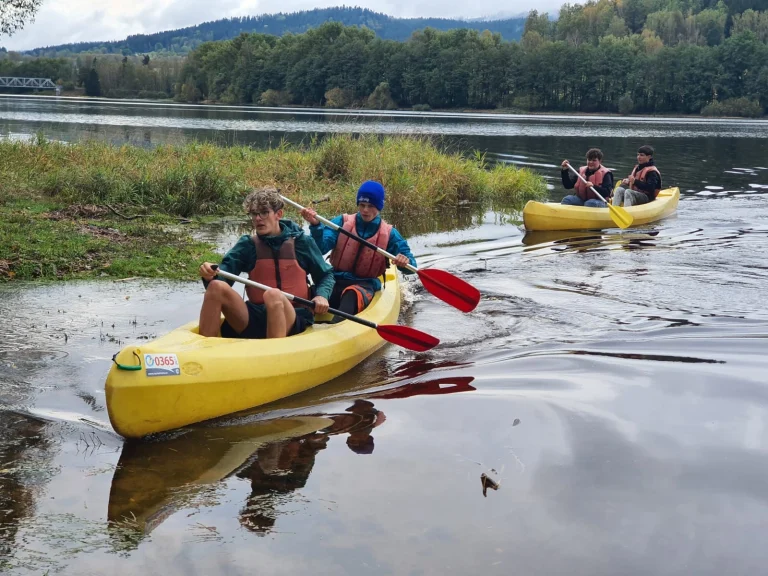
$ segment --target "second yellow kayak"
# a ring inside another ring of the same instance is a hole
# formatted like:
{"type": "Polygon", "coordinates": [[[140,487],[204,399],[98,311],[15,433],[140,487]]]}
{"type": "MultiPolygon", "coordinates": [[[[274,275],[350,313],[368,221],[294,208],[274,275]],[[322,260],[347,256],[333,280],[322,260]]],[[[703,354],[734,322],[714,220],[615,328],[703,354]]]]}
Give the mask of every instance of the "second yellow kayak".
{"type": "MultiPolygon", "coordinates": [[[[578,206],[565,205],[557,203],[530,201],[525,205],[523,212],[523,218],[525,229],[531,231],[572,230],[593,230],[617,227],[612,219],[608,208],[593,208],[578,206]]],[[[634,219],[633,226],[639,226],[651,223],[666,217],[675,212],[680,198],[679,187],[662,190],[654,201],[646,204],[625,208],[634,219]]]]}

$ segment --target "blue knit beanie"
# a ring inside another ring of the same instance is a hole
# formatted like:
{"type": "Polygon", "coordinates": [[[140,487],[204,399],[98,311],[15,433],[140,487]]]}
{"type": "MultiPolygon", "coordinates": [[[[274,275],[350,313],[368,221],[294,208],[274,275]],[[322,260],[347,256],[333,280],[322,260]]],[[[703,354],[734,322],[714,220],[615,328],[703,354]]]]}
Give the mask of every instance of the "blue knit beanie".
{"type": "Polygon", "coordinates": [[[376,207],[379,211],[383,210],[385,195],[385,190],[382,184],[378,182],[369,180],[364,182],[359,188],[357,194],[356,203],[365,202],[369,203],[376,207]]]}

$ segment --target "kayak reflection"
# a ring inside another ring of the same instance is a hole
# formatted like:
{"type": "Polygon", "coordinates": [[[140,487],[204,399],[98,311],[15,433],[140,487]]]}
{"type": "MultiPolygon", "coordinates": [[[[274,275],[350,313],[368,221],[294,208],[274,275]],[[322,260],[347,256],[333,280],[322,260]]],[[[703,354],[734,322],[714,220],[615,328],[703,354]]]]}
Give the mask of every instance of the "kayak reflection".
{"type": "Polygon", "coordinates": [[[144,442],[125,442],[112,481],[107,515],[114,544],[122,548],[136,543],[136,536],[148,534],[164,520],[179,509],[194,507],[207,488],[229,476],[241,467],[260,447],[285,438],[308,435],[329,426],[334,422],[328,417],[303,416],[252,423],[240,426],[187,428],[180,436],[144,442]]]}
{"type": "Polygon", "coordinates": [[[125,443],[112,481],[108,510],[108,518],[113,545],[120,549],[133,548],[146,535],[179,510],[208,505],[217,498],[214,485],[231,476],[250,480],[251,492],[240,514],[241,524],[259,535],[272,531],[278,515],[278,507],[288,494],[306,485],[318,453],[326,448],[331,436],[346,435],[346,446],[357,455],[370,455],[375,449],[374,430],[386,422],[386,415],[374,406],[372,400],[402,398],[418,395],[446,394],[474,390],[469,384],[474,377],[446,377],[428,381],[411,383],[369,392],[365,397],[349,398],[351,405],[340,413],[293,416],[238,425],[189,427],[174,437],[157,438],[151,441],[125,443]]]}
{"type": "Polygon", "coordinates": [[[584,250],[600,248],[610,248],[619,246],[631,248],[646,246],[655,246],[651,242],[656,240],[659,230],[631,230],[620,232],[604,232],[599,230],[583,231],[574,230],[554,231],[527,231],[521,241],[524,246],[538,246],[542,248],[549,247],[555,250],[584,250]]]}

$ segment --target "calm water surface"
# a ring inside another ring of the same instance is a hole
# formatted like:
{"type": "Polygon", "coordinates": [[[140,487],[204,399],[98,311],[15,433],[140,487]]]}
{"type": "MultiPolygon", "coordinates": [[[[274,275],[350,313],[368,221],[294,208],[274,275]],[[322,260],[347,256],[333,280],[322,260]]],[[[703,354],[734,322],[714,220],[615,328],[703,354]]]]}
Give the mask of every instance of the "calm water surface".
{"type": "MultiPolygon", "coordinates": [[[[559,198],[557,166],[564,156],[577,160],[590,145],[603,146],[609,166],[628,171],[636,145],[647,140],[656,146],[666,184],[680,186],[683,193],[677,216],[641,230],[528,235],[492,213],[459,219],[451,232],[428,232],[442,226],[392,217],[408,233],[420,263],[452,270],[482,290],[481,306],[466,316],[442,304],[412,282],[406,282],[403,322],[440,337],[442,345],[419,355],[389,345],[342,378],[271,406],[141,442],[126,443],[108,426],[103,387],[112,354],[125,344],[155,337],[195,317],[203,295],[200,284],[153,281],[0,285],[0,524],[0,571],[12,574],[360,574],[758,574],[768,559],[762,536],[768,517],[768,386],[765,379],[768,314],[763,300],[768,278],[768,178],[765,123],[577,118],[348,116],[299,111],[288,117],[255,111],[1,100],[0,134],[21,138],[42,128],[51,137],[69,141],[86,136],[134,142],[147,132],[149,146],[173,138],[226,138],[227,122],[251,124],[236,127],[238,140],[262,145],[287,133],[300,139],[313,131],[364,130],[441,133],[452,146],[486,150],[495,160],[525,163],[551,178],[552,198],[559,198]]],[[[232,241],[233,229],[210,230],[222,247],[232,241]]]]}

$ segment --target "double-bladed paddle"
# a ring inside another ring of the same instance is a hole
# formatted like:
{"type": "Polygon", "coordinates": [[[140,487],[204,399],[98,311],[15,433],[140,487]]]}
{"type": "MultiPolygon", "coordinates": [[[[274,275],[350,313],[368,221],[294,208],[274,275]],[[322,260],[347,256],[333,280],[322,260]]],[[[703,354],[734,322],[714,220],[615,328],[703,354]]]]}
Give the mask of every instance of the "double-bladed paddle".
{"type": "MultiPolygon", "coordinates": [[[[429,350],[439,344],[439,339],[410,327],[399,325],[381,325],[329,307],[328,311],[333,314],[376,330],[382,339],[410,350],[421,352],[429,350]]],[[[271,289],[269,286],[223,271],[216,266],[214,268],[216,274],[224,278],[258,288],[265,291],[271,289]]],[[[288,299],[302,304],[314,309],[315,302],[286,293],[282,292],[288,299]]]]}
{"type": "MultiPolygon", "coordinates": [[[[417,274],[426,290],[450,305],[464,312],[469,312],[475,309],[480,299],[480,292],[472,285],[448,272],[438,269],[419,269],[409,264],[406,268],[417,274]]],[[[317,217],[322,223],[355,240],[393,261],[395,256],[351,232],[318,215],[317,217]]],[[[300,210],[304,210],[303,206],[281,195],[284,201],[300,210]]]]}
{"type": "Polygon", "coordinates": [[[634,218],[622,207],[612,205],[612,204],[604,199],[591,183],[586,180],[570,163],[567,163],[568,168],[591,189],[602,201],[606,203],[609,209],[612,220],[621,228],[624,229],[632,225],[634,218]]]}

